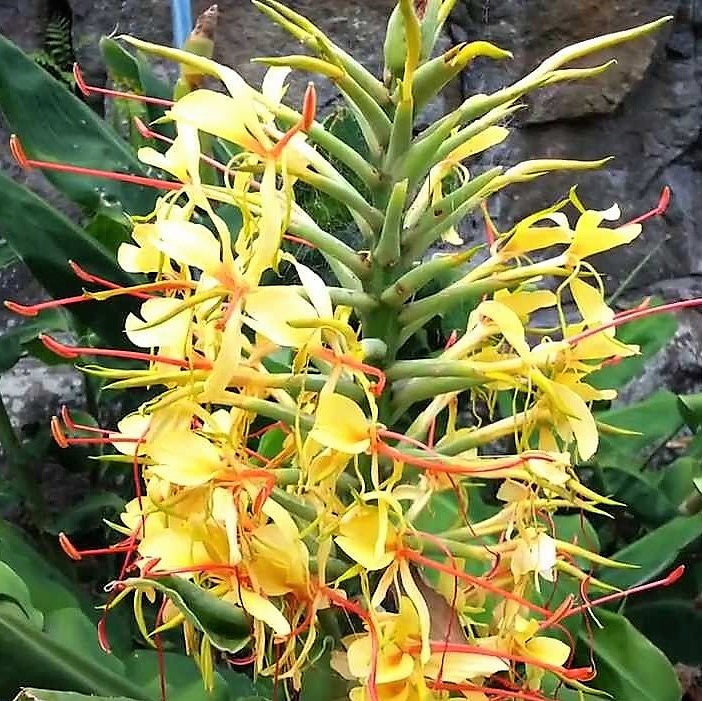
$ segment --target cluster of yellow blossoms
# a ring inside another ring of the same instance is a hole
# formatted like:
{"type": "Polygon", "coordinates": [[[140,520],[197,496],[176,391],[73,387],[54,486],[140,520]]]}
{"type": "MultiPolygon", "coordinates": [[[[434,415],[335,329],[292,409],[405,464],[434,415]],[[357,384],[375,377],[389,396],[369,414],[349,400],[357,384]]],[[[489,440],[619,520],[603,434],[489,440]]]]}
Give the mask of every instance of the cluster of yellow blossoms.
{"type": "MultiPolygon", "coordinates": [[[[403,60],[379,82],[305,20],[278,3],[268,0],[261,7],[320,56],[274,60],[258,92],[234,71],[201,57],[128,38],[135,47],[178,61],[222,80],[229,94],[199,88],[176,101],[167,113],[178,134],[165,153],[145,147],[139,158],[173,177],[151,215],[134,218],[133,242],[121,244],[119,262],[126,272],[149,276],[149,283],[87,296],[92,300],[128,293],[142,298],[141,308],[125,320],[125,334],[140,351],[121,354],[147,363],[143,369],[84,368],[109,380],[112,388],[150,388],[153,396],[105,437],[119,453],[111,459],[134,465],[138,492],[115,527],[125,538],[110,550],[127,552],[124,577],[114,584],[115,602],[132,594],[137,619],[147,638],[182,625],[187,648],[211,681],[214,653],[246,659],[260,672],[298,688],[307,665],[321,655],[329,635],[337,640],[330,664],[350,682],[352,701],[414,701],[443,698],[539,698],[545,680],[581,687],[593,670],[572,667],[573,645],[560,621],[588,609],[588,588],[612,589],[592,576],[588,567],[618,565],[555,533],[552,516],[559,509],[596,512],[609,502],[580,483],[572,461],[594,456],[599,434],[589,404],[615,395],[587,384],[590,373],[639,349],[616,340],[615,327],[627,318],[609,308],[589,257],[633,240],[642,230],[638,222],[617,226],[620,210],[588,211],[574,194],[500,235],[488,221],[489,241],[483,261],[432,295],[424,287],[442,272],[461,269],[469,254],[422,255],[440,237],[457,244],[456,222],[494,191],[553,170],[595,167],[600,162],[534,161],[470,178],[465,159],[503,141],[509,131],[494,124],[515,110],[515,100],[530,89],[600,71],[561,68],[570,60],[652,30],[653,25],[578,45],[548,60],[528,78],[491,96],[476,96],[422,134],[412,135],[412,118],[429,96],[478,55],[507,55],[484,42],[462,46],[432,61],[423,42],[428,15],[402,0],[390,22],[401,35],[403,60]],[[301,115],[282,104],[289,69],[284,64],[318,71],[336,82],[356,114],[369,147],[367,159],[331,135],[314,118],[314,88],[308,88],[301,115]],[[293,186],[298,179],[342,201],[366,238],[368,251],[356,251],[319,227],[295,201],[293,186]],[[474,308],[446,349],[424,360],[402,355],[414,333],[450,305],[473,299],[474,308]],[[283,248],[287,236],[303,240],[322,253],[341,286],[330,286],[283,248]],[[486,519],[472,517],[471,487],[494,480],[499,508],[486,519]],[[514,397],[513,415],[481,421],[464,407],[485,405],[491,417],[500,393],[514,397]],[[430,533],[418,526],[453,502],[457,518],[448,530],[430,533]],[[218,137],[233,153],[228,164],[203,155],[200,136],[218,137]],[[356,189],[315,145],[333,154],[365,182],[371,195],[356,189]],[[551,602],[548,595],[558,577],[575,582],[570,595],[551,602]],[[146,624],[143,602],[164,595],[153,630],[146,624]],[[221,217],[221,205],[235,206],[243,219],[237,231],[221,217]],[[200,176],[203,159],[222,174],[215,184],[200,176]],[[514,439],[515,454],[495,453],[498,439],[514,439]],[[538,328],[533,316],[551,312],[553,328],[538,328]],[[283,269],[299,283],[286,285],[277,275],[283,269]],[[564,313],[563,300],[573,301],[573,314],[564,313]]],[[[53,424],[58,441],[70,444],[71,419],[53,424]]],[[[452,3],[436,1],[435,35],[452,3]]],[[[45,338],[46,344],[65,354],[80,352],[45,338]]],[[[119,356],[119,352],[84,349],[86,354],[119,356]]]]}

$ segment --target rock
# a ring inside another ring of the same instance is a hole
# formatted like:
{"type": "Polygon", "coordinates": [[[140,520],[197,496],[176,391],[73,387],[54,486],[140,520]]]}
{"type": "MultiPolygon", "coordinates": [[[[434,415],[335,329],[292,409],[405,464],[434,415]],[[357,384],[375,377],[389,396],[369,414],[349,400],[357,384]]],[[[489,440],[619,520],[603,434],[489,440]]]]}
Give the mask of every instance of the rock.
{"type": "MultiPolygon", "coordinates": [[[[493,198],[489,206],[501,230],[508,230],[516,219],[562,198],[572,184],[578,184],[578,193],[588,207],[601,210],[619,201],[626,220],[654,207],[664,184],[671,185],[674,199],[666,216],[646,223],[644,233],[634,244],[592,260],[605,275],[610,289],[615,289],[642,260],[649,258],[629,284],[640,287],[701,272],[702,263],[702,232],[694,205],[700,190],[700,125],[702,121],[702,88],[699,80],[698,43],[699,27],[691,14],[680,11],[671,25],[650,37],[613,49],[619,61],[616,69],[596,79],[553,87],[530,98],[529,110],[512,122],[513,135],[499,148],[487,153],[479,167],[497,163],[509,165],[532,158],[568,158],[595,159],[609,155],[616,157],[603,171],[546,176],[529,185],[514,186],[493,198]]],[[[463,79],[464,95],[495,90],[533,67],[559,47],[598,34],[621,29],[676,11],[683,3],[667,0],[640,3],[635,0],[607,3],[571,1],[548,3],[535,0],[527,4],[519,2],[486,3],[488,14],[476,12],[480,3],[464,2],[451,29],[456,38],[473,39],[480,35],[515,51],[514,65],[505,70],[505,64],[486,65],[468,72],[463,79]]],[[[482,223],[474,218],[463,226],[469,240],[482,235],[482,223]]],[[[601,62],[598,57],[587,64],[601,62]]]]}
{"type": "Polygon", "coordinates": [[[99,84],[105,84],[105,70],[101,58],[98,43],[102,35],[121,34],[132,34],[140,38],[159,43],[170,44],[172,30],[170,9],[171,3],[164,0],[125,0],[118,2],[111,0],[69,0],[72,14],[72,25],[74,52],[88,82],[99,84]]]}

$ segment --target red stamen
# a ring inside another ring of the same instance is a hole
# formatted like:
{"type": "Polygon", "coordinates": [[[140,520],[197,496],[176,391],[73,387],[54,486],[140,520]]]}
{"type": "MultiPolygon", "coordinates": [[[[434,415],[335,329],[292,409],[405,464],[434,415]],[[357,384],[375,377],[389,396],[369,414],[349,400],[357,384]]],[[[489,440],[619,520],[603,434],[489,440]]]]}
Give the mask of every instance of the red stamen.
{"type": "Polygon", "coordinates": [[[97,637],[100,648],[102,649],[104,653],[109,654],[112,652],[108,637],[106,628],[107,618],[107,611],[106,609],[98,622],[97,627],[97,637]]]}
{"type": "Polygon", "coordinates": [[[564,618],[571,616],[601,605],[624,598],[632,594],[636,594],[657,588],[670,586],[677,582],[683,575],[685,571],[685,565],[680,565],[665,578],[634,587],[624,591],[615,593],[598,598],[587,603],[570,609],[564,618]]]}
{"type": "MultiPolygon", "coordinates": [[[[74,261],[70,260],[68,262],[74,274],[80,279],[86,282],[100,285],[108,289],[119,289],[123,286],[95,275],[87,271],[74,261]]],[[[152,296],[141,292],[130,293],[135,297],[142,299],[148,299],[152,296]]]]}
{"type": "Polygon", "coordinates": [[[306,240],[297,236],[289,234],[284,234],[283,239],[305,246],[314,250],[318,247],[306,240]]]}
{"type": "Polygon", "coordinates": [[[83,302],[90,300],[90,297],[84,293],[84,294],[61,299],[55,299],[31,305],[25,305],[9,300],[4,300],[4,306],[12,312],[24,316],[37,316],[42,310],[60,307],[83,302]]]}
{"type": "Polygon", "coordinates": [[[65,533],[61,532],[58,536],[60,546],[68,557],[76,561],[80,561],[85,557],[114,554],[114,553],[127,552],[134,546],[128,542],[123,542],[105,548],[95,549],[78,550],[71,542],[65,533]]]}
{"type": "Polygon", "coordinates": [[[202,369],[207,370],[212,369],[211,361],[198,357],[189,360],[182,360],[161,355],[115,349],[108,349],[72,346],[61,343],[46,334],[40,334],[39,339],[47,348],[61,357],[69,359],[76,359],[82,356],[95,356],[144,361],[161,363],[185,369],[202,369]]]}
{"type": "Polygon", "coordinates": [[[283,423],[281,421],[277,421],[259,430],[248,435],[248,439],[253,439],[261,436],[276,428],[279,428],[283,426],[283,423]]]}
{"type": "Polygon", "coordinates": [[[511,690],[494,687],[482,686],[466,682],[462,683],[452,682],[427,680],[427,686],[432,689],[442,691],[465,692],[476,692],[484,694],[495,694],[497,698],[509,698],[520,699],[526,701],[550,701],[550,697],[547,697],[537,692],[531,692],[519,690],[511,690]]]}
{"type": "MultiPolygon", "coordinates": [[[[174,140],[150,129],[147,125],[136,116],[133,119],[137,129],[143,138],[157,140],[170,145],[174,144],[174,140]]],[[[200,159],[217,170],[225,174],[231,171],[227,167],[213,158],[204,154],[200,154],[200,159]]]]}
{"type": "Polygon", "coordinates": [[[485,223],[485,228],[486,240],[490,248],[495,242],[498,233],[493,223],[488,211],[486,202],[482,200],[481,205],[481,209],[484,217],[485,223]]]}
{"type": "Polygon", "coordinates": [[[361,362],[352,357],[343,354],[339,355],[328,349],[320,348],[315,350],[313,354],[320,358],[328,361],[334,364],[339,363],[368,375],[374,376],[377,380],[371,391],[375,396],[380,396],[384,390],[386,383],[386,377],[384,372],[378,368],[361,362]]]}
{"type": "Polygon", "coordinates": [[[535,604],[507,590],[505,590],[488,581],[484,578],[471,575],[458,569],[430,559],[410,549],[405,548],[401,548],[396,551],[397,557],[403,557],[429,568],[449,574],[468,583],[477,588],[483,589],[497,595],[497,596],[515,601],[521,605],[546,617],[551,617],[551,611],[535,604]]]}
{"type": "Polygon", "coordinates": [[[28,159],[16,135],[12,134],[10,138],[10,150],[17,163],[24,169],[37,168],[43,170],[63,172],[125,182],[165,190],[179,190],[184,186],[180,182],[166,181],[148,177],[89,168],[85,167],[38,160],[28,159]]]}
{"type": "Polygon", "coordinates": [[[306,132],[311,128],[314,121],[316,113],[317,101],[316,90],[313,82],[309,82],[307,86],[303,100],[302,117],[301,129],[306,132]]]}
{"type": "Polygon", "coordinates": [[[246,657],[240,658],[236,658],[228,657],[227,660],[228,663],[235,666],[246,666],[251,664],[255,662],[256,658],[256,653],[252,653],[246,657]]]}
{"type": "Polygon", "coordinates": [[[52,416],[50,423],[50,428],[51,434],[54,440],[58,446],[65,449],[69,447],[69,443],[63,431],[59,420],[57,416],[52,416]]]}
{"type": "Polygon", "coordinates": [[[581,341],[605,330],[611,328],[615,328],[631,321],[657,314],[677,311],[688,308],[694,308],[702,306],[702,298],[695,298],[688,300],[683,300],[654,307],[633,310],[631,313],[617,317],[608,323],[586,330],[567,339],[570,345],[575,345],[581,341]]]}
{"type": "Polygon", "coordinates": [[[639,223],[641,223],[651,218],[664,214],[667,210],[669,206],[671,197],[671,191],[670,187],[666,185],[663,189],[658,204],[653,209],[633,219],[625,224],[624,226],[639,223]]]}
{"type": "Polygon", "coordinates": [[[85,81],[81,70],[77,62],[73,64],[73,75],[77,86],[83,94],[87,97],[93,94],[100,94],[115,98],[133,100],[144,103],[157,105],[165,107],[172,107],[175,102],[165,99],[139,95],[138,94],[108,89],[100,87],[87,85],[85,81]]]}

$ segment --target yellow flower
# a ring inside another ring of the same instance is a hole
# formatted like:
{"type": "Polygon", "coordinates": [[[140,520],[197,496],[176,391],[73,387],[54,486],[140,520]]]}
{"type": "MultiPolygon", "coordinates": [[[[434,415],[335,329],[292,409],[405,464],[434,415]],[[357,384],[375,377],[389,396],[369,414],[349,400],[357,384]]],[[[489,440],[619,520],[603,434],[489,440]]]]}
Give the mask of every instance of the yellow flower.
{"type": "Polygon", "coordinates": [[[371,424],[360,407],[353,400],[334,392],[322,391],[317,406],[315,423],[310,435],[315,441],[321,445],[346,454],[355,455],[365,452],[371,445],[371,424]]]}
{"type": "Polygon", "coordinates": [[[397,538],[397,531],[388,520],[387,507],[382,501],[376,506],[360,504],[354,506],[340,519],[335,540],[336,544],[350,557],[368,571],[381,569],[388,566],[395,559],[394,548],[397,538]]]}
{"type": "Polygon", "coordinates": [[[565,253],[568,260],[573,264],[596,253],[600,253],[630,242],[640,234],[642,230],[641,224],[629,224],[613,229],[600,226],[603,221],[616,221],[621,215],[619,207],[615,204],[607,210],[601,211],[586,210],[582,213],[576,225],[572,241],[565,253]]]}

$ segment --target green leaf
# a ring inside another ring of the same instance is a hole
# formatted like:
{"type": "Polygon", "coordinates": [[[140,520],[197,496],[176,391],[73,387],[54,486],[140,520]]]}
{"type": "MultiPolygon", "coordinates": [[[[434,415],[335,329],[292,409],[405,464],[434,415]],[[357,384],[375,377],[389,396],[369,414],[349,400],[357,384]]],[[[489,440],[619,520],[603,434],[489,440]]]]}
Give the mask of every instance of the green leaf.
{"type": "Polygon", "coordinates": [[[671,504],[680,505],[695,489],[695,481],[702,476],[702,462],[697,458],[683,456],[664,468],[661,472],[660,478],[657,485],[660,492],[665,495],[671,504]]]}
{"type": "Polygon", "coordinates": [[[581,628],[578,634],[579,641],[585,646],[592,644],[598,674],[593,681],[592,686],[607,692],[617,701],[679,701],[681,697],[681,688],[675,671],[663,653],[646,638],[624,616],[605,610],[598,610],[596,615],[603,628],[593,627],[593,639],[589,641],[587,629],[581,628]]]}
{"type": "MultiPolygon", "coordinates": [[[[82,285],[69,267],[68,260],[74,260],[92,273],[122,285],[138,283],[138,279],[123,272],[110,252],[33,193],[5,176],[0,174],[0,218],[3,235],[42,285],[54,298],[82,294],[82,285]]],[[[129,300],[115,299],[107,302],[86,302],[71,306],[71,312],[84,324],[95,331],[109,344],[119,346],[126,344],[121,321],[131,308],[129,300]]]]}
{"type": "Polygon", "coordinates": [[[691,430],[696,431],[702,427],[702,392],[697,394],[687,395],[682,395],[678,397],[680,411],[686,423],[691,430]]]}
{"type": "Polygon", "coordinates": [[[79,652],[103,668],[111,670],[117,674],[124,674],[124,665],[115,655],[107,654],[99,647],[96,626],[82,611],[74,607],[68,607],[50,611],[45,615],[43,629],[45,635],[59,644],[79,652]]]}
{"type": "Polygon", "coordinates": [[[0,560],[12,569],[22,580],[28,589],[33,606],[45,614],[53,610],[68,607],[77,607],[82,599],[73,588],[69,580],[54,567],[31,546],[22,532],[14,526],[4,521],[0,521],[0,560]]]}
{"type": "Polygon", "coordinates": [[[166,594],[187,619],[207,636],[214,647],[227,652],[234,653],[246,646],[250,638],[250,626],[246,615],[243,610],[212,595],[188,580],[172,576],[166,576],[153,579],[132,578],[125,581],[126,585],[138,588],[153,588],[166,594]]]}
{"type": "Polygon", "coordinates": [[[657,483],[660,476],[660,472],[635,472],[617,467],[605,466],[601,473],[604,484],[603,492],[620,502],[627,505],[627,509],[637,516],[646,524],[659,525],[675,517],[678,513],[675,505],[657,483]]]}
{"type": "Polygon", "coordinates": [[[625,589],[647,582],[664,573],[675,563],[680,552],[691,544],[702,535],[702,514],[687,517],[681,516],[673,519],[612,555],[612,559],[622,562],[639,565],[639,569],[605,569],[600,578],[614,586],[625,589]]]}
{"type": "Polygon", "coordinates": [[[19,258],[9,245],[4,239],[0,239],[0,271],[18,262],[19,258]]]}
{"type": "Polygon", "coordinates": [[[678,324],[674,314],[658,314],[622,325],[617,331],[617,339],[628,344],[636,344],[640,346],[640,355],[632,356],[621,360],[618,364],[605,367],[593,373],[588,376],[588,383],[599,389],[618,388],[626,384],[631,380],[640,375],[646,362],[659,351],[666,346],[676,333],[678,324]]]}
{"type": "Polygon", "coordinates": [[[125,504],[124,499],[113,492],[99,492],[91,494],[74,506],[69,507],[62,515],[58,517],[51,527],[46,529],[48,532],[56,534],[63,532],[69,535],[76,532],[93,527],[107,514],[111,516],[122,512],[125,504]]]}
{"type": "MultiPolygon", "coordinates": [[[[226,680],[218,673],[214,674],[214,689],[210,694],[205,690],[203,680],[193,660],[185,655],[166,651],[163,658],[165,670],[166,690],[167,701],[228,701],[231,697],[226,680]]],[[[152,698],[160,698],[160,675],[157,651],[151,650],[134,650],[124,661],[126,674],[130,680],[141,688],[152,698]]]]}
{"type": "Polygon", "coordinates": [[[125,677],[124,673],[117,673],[94,660],[92,654],[86,654],[86,648],[90,647],[90,641],[80,641],[77,648],[75,640],[70,644],[53,639],[30,621],[15,605],[5,601],[0,601],[0,689],[6,693],[11,689],[26,685],[47,686],[105,696],[118,695],[149,701],[150,697],[125,677]]]}
{"type": "MultiPolygon", "coordinates": [[[[19,137],[29,158],[144,175],[149,174],[131,149],[102,119],[8,40],[0,36],[0,107],[10,127],[19,137]]],[[[92,211],[96,211],[102,201],[119,201],[127,212],[144,215],[153,209],[157,194],[153,189],[121,182],[47,170],[46,177],[69,198],[92,211]]]]}
{"type": "Polygon", "coordinates": [[[67,691],[60,691],[30,688],[23,688],[12,701],[133,701],[122,696],[100,697],[92,695],[88,695],[67,691]]]}
{"type": "Polygon", "coordinates": [[[667,391],[660,391],[643,401],[624,407],[596,413],[597,420],[616,427],[637,432],[641,435],[627,436],[601,434],[599,447],[593,461],[604,467],[615,465],[633,472],[642,468],[658,448],[679,431],[683,424],[683,419],[679,410],[677,396],[667,391]]]}
{"type": "Polygon", "coordinates": [[[661,649],[672,662],[693,665],[698,665],[702,657],[702,612],[691,600],[674,599],[649,602],[627,607],[626,616],[651,642],[661,649]]]}
{"type": "Polygon", "coordinates": [[[300,701],[345,701],[349,697],[350,683],[337,674],[331,667],[331,656],[329,651],[325,651],[306,671],[303,677],[300,695],[300,701]]]}
{"type": "Polygon", "coordinates": [[[41,613],[32,604],[30,594],[28,588],[19,576],[4,562],[0,562],[0,601],[5,601],[10,600],[19,606],[33,625],[41,627],[43,623],[43,618],[41,613]]]}

